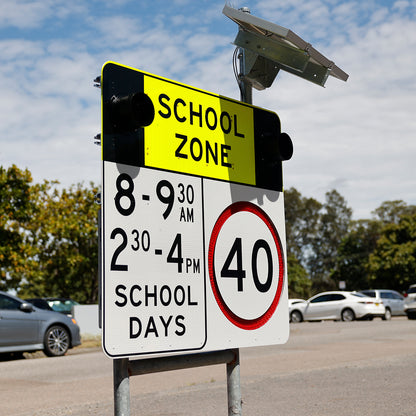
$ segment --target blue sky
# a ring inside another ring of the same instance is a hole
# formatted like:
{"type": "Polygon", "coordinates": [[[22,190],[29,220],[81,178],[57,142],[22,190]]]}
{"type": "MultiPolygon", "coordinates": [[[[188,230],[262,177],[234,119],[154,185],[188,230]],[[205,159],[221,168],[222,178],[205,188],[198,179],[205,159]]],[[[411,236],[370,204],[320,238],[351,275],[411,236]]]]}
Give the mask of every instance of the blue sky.
{"type": "MultiPolygon", "coordinates": [[[[157,0],[150,1],[134,0],[1,0],[0,5],[0,81],[2,96],[0,103],[0,165],[7,167],[13,164],[31,171],[35,181],[58,180],[66,187],[79,182],[100,182],[100,148],[93,144],[93,137],[100,131],[100,91],[92,85],[104,62],[111,60],[217,93],[239,99],[239,94],[232,70],[233,42],[238,26],[221,13],[225,1],[157,0]]],[[[324,89],[287,73],[280,72],[271,88],[254,93],[253,104],[278,112],[283,129],[293,138],[295,156],[283,165],[285,188],[295,186],[303,195],[323,201],[325,192],[335,188],[342,194],[353,209],[355,218],[367,218],[383,201],[401,199],[410,204],[416,204],[415,174],[416,136],[416,6],[416,0],[379,1],[299,0],[284,2],[275,0],[230,1],[233,7],[249,6],[252,14],[290,29],[307,41],[351,76],[346,83],[330,77],[324,89]]]]}

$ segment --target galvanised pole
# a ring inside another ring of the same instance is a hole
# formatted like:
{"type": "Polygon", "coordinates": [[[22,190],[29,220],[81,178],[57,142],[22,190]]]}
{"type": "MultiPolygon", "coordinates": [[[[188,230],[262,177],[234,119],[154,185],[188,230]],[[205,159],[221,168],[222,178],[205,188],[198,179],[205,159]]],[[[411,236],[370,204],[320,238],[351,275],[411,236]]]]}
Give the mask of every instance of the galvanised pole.
{"type": "Polygon", "coordinates": [[[125,358],[121,359],[113,359],[113,372],[114,394],[114,416],[130,416],[130,395],[129,376],[128,369],[129,363],[129,359],[125,358]]]}
{"type": "MultiPolygon", "coordinates": [[[[232,361],[227,363],[226,367],[227,373],[227,384],[228,406],[228,416],[242,416],[242,398],[240,376],[240,366],[239,349],[234,349],[235,359],[232,361]]],[[[238,55],[240,66],[240,72],[238,81],[240,89],[240,100],[245,103],[252,104],[252,85],[245,80],[245,53],[244,49],[240,48],[238,55]]],[[[246,7],[240,9],[246,13],[250,13],[250,10],[246,7]]]]}
{"type": "Polygon", "coordinates": [[[227,377],[227,386],[228,408],[228,416],[242,416],[242,398],[240,382],[240,370],[239,349],[235,349],[234,352],[235,357],[233,361],[227,363],[226,367],[227,377]]]}

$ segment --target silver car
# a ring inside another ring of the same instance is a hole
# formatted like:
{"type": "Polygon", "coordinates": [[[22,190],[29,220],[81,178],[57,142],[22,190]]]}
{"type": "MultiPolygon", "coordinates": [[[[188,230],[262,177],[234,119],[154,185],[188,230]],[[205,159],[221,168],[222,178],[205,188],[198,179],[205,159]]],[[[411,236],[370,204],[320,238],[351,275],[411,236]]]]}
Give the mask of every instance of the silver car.
{"type": "Polygon", "coordinates": [[[392,316],[401,316],[405,315],[404,307],[405,305],[405,298],[399,293],[397,291],[385,289],[373,289],[369,290],[363,290],[359,292],[367,296],[371,297],[378,301],[383,303],[386,309],[384,320],[390,320],[392,316]]]}
{"type": "Polygon", "coordinates": [[[41,350],[48,356],[62,356],[71,348],[81,344],[80,331],[75,319],[54,311],[43,310],[10,294],[0,291],[0,353],[21,352],[19,353],[41,350]]]}

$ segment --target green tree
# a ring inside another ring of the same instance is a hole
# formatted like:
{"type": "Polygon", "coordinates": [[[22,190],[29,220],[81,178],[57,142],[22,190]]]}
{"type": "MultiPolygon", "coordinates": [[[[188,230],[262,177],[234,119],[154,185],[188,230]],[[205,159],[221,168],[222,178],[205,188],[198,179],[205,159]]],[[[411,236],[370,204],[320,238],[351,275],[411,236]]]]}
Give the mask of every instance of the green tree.
{"type": "MultiPolygon", "coordinates": [[[[304,198],[295,188],[291,188],[285,192],[285,206],[286,228],[288,260],[293,256],[306,271],[312,283],[313,292],[336,288],[336,282],[330,277],[335,267],[337,251],[343,238],[347,233],[351,219],[352,211],[347,205],[345,199],[335,190],[326,193],[326,202],[322,204],[312,198],[304,198]]],[[[306,285],[303,292],[310,293],[311,287],[306,285]]],[[[289,275],[289,284],[292,279],[289,275]]]]}
{"type": "Polygon", "coordinates": [[[416,213],[416,206],[412,205],[407,205],[404,201],[400,200],[396,200],[392,201],[385,201],[376,209],[371,213],[375,216],[384,224],[388,224],[393,223],[397,224],[400,220],[403,215],[412,215],[416,213]]]}
{"type": "MultiPolygon", "coordinates": [[[[342,280],[345,281],[349,290],[353,290],[374,287],[375,281],[374,275],[371,277],[372,272],[370,268],[370,257],[374,252],[378,246],[382,233],[382,228],[388,225],[398,224],[403,216],[408,215],[412,215],[416,213],[416,207],[411,205],[407,205],[403,200],[395,200],[393,201],[385,201],[376,209],[372,212],[373,218],[369,220],[361,220],[351,222],[350,231],[342,241],[339,247],[335,268],[332,274],[332,279],[336,281],[342,280]]],[[[373,257],[371,269],[378,267],[375,263],[377,257],[373,257]]]]}
{"type": "Polygon", "coordinates": [[[303,266],[307,266],[307,261],[311,248],[311,244],[317,232],[322,204],[315,199],[303,197],[295,188],[286,189],[284,194],[285,202],[285,222],[286,228],[287,250],[289,254],[295,256],[303,266]]]}
{"type": "Polygon", "coordinates": [[[288,284],[289,298],[299,298],[308,299],[311,295],[311,287],[312,283],[308,276],[307,272],[296,257],[292,255],[289,255],[287,260],[288,268],[288,284]]]}
{"type": "Polygon", "coordinates": [[[306,298],[310,297],[311,281],[308,272],[306,268],[311,251],[311,244],[317,231],[322,204],[314,199],[304,197],[294,188],[287,189],[284,194],[285,206],[285,215],[288,273],[289,296],[306,298]]]}
{"type": "Polygon", "coordinates": [[[352,221],[350,231],[342,240],[338,249],[335,267],[331,277],[335,281],[345,281],[347,290],[357,290],[369,288],[371,284],[369,280],[369,257],[373,252],[379,239],[382,226],[381,222],[377,220],[360,220],[356,221],[352,221]]]}
{"type": "Polygon", "coordinates": [[[23,273],[25,268],[24,257],[30,247],[25,244],[22,232],[23,224],[29,221],[34,212],[35,208],[31,201],[30,192],[32,178],[29,170],[21,170],[14,165],[6,169],[0,165],[0,289],[5,290],[16,289],[20,283],[20,279],[19,275],[23,273]]]}
{"type": "Polygon", "coordinates": [[[347,205],[345,200],[335,189],[326,193],[326,200],[321,213],[317,231],[312,241],[312,252],[308,260],[308,266],[312,281],[312,286],[315,291],[331,290],[337,288],[337,283],[331,278],[331,274],[336,264],[336,260],[337,252],[342,240],[347,234],[352,214],[352,210],[347,205]]]}
{"type": "Polygon", "coordinates": [[[381,231],[381,236],[377,242],[374,252],[370,255],[369,262],[370,279],[373,287],[386,288],[402,291],[414,282],[416,273],[416,214],[410,215],[401,215],[396,223],[386,224],[381,231]]]}
{"type": "Polygon", "coordinates": [[[98,207],[94,202],[98,189],[92,182],[88,188],[80,184],[66,189],[58,190],[57,183],[44,181],[44,183],[33,187],[32,196],[38,208],[36,214],[32,220],[26,224],[27,231],[25,237],[26,242],[33,248],[31,255],[27,260],[27,268],[18,292],[21,297],[57,296],[70,297],[82,303],[95,303],[98,299],[98,238],[97,234],[98,224],[98,207]]]}

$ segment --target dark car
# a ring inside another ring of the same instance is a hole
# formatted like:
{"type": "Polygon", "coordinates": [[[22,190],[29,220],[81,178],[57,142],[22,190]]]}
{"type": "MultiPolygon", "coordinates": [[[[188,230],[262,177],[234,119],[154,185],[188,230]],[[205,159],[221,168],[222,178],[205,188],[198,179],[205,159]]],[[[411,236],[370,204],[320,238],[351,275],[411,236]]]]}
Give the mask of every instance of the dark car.
{"type": "Polygon", "coordinates": [[[54,311],[41,309],[13,295],[0,291],[0,353],[22,352],[31,352],[41,350],[48,356],[63,356],[69,349],[81,344],[80,331],[75,319],[54,311]]]}
{"type": "Polygon", "coordinates": [[[24,299],[28,302],[39,308],[47,310],[51,310],[65,314],[72,317],[72,307],[75,305],[79,305],[79,303],[73,300],[68,298],[54,297],[45,297],[43,298],[32,298],[24,299]]]}

